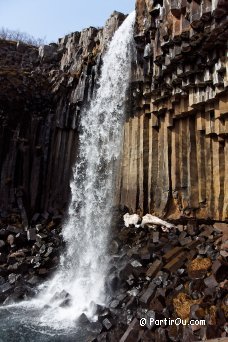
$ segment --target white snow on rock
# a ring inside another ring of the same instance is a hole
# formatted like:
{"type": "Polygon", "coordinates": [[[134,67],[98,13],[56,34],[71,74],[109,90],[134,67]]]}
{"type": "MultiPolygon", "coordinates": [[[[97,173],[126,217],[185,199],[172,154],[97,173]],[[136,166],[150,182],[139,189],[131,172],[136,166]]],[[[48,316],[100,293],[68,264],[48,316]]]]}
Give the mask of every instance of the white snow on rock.
{"type": "Polygon", "coordinates": [[[145,214],[147,215],[143,216],[142,221],[140,225],[139,223],[141,220],[140,216],[138,214],[134,214],[130,215],[129,213],[126,213],[123,217],[125,225],[125,227],[130,227],[128,226],[133,225],[137,228],[141,226],[142,227],[144,227],[145,224],[158,225],[162,226],[162,230],[165,231],[169,231],[167,230],[171,229],[176,227],[174,225],[163,220],[157,217],[150,214],[145,214]]]}
{"type": "Polygon", "coordinates": [[[134,225],[135,227],[140,219],[140,216],[138,214],[134,214],[130,215],[129,213],[125,213],[127,214],[123,215],[124,223],[125,223],[125,227],[129,227],[129,225],[134,225]]]}
{"type": "Polygon", "coordinates": [[[167,222],[157,217],[150,214],[146,214],[142,219],[141,225],[143,228],[145,224],[151,224],[160,225],[164,227],[165,228],[161,228],[165,231],[167,231],[167,230],[175,227],[174,225],[167,222]]]}

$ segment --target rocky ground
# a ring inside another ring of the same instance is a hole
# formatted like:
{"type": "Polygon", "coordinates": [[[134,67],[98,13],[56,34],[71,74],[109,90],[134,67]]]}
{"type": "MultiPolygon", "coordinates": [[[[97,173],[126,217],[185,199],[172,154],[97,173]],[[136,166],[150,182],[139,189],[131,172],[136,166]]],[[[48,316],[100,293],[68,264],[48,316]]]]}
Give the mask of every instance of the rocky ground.
{"type": "Polygon", "coordinates": [[[0,219],[0,303],[7,304],[34,296],[36,287],[48,277],[56,268],[59,262],[59,257],[63,244],[61,238],[61,226],[60,224],[62,217],[61,215],[50,216],[50,214],[46,213],[42,215],[37,214],[33,217],[30,228],[23,227],[21,217],[17,214],[13,214],[0,219]]]}
{"type": "Polygon", "coordinates": [[[228,314],[228,299],[227,290],[228,286],[227,249],[227,242],[228,226],[224,223],[201,224],[195,221],[188,220],[178,224],[176,229],[169,232],[163,232],[160,226],[151,225],[143,228],[123,227],[116,233],[111,245],[113,256],[113,262],[116,266],[112,267],[108,280],[109,286],[114,291],[110,303],[109,310],[101,311],[97,327],[101,332],[96,338],[92,337],[90,341],[118,341],[123,342],[148,341],[195,341],[218,338],[226,338],[228,331],[226,321],[228,314]],[[204,325],[194,324],[191,320],[202,320],[206,320],[204,325]],[[177,324],[169,324],[169,319],[177,319],[177,324]],[[145,327],[140,326],[140,321],[143,318],[147,319],[141,322],[146,323],[145,327]],[[181,318],[186,325],[179,324],[181,318]]]}
{"type": "MultiPolygon", "coordinates": [[[[107,279],[107,285],[110,295],[108,308],[97,306],[98,322],[90,322],[83,313],[79,319],[91,335],[87,342],[119,341],[123,342],[148,341],[198,341],[207,339],[222,338],[226,339],[228,328],[226,321],[228,315],[227,274],[227,238],[228,230],[227,224],[216,222],[204,223],[190,220],[176,222],[176,228],[164,233],[160,225],[146,225],[142,228],[124,227],[123,223],[116,226],[110,246],[110,252],[111,256],[110,269],[107,279]],[[198,325],[196,320],[205,320],[205,324],[198,325]],[[175,325],[168,320],[178,318],[175,325]],[[139,322],[142,318],[146,319],[140,322],[146,325],[141,326],[139,322]],[[185,325],[179,324],[181,319],[185,325]]],[[[61,215],[52,216],[48,214],[34,215],[31,226],[26,231],[22,224],[19,216],[15,214],[1,219],[0,224],[0,302],[5,304],[34,296],[37,285],[48,277],[57,267],[59,260],[59,256],[64,246],[61,237],[61,215]]]]}

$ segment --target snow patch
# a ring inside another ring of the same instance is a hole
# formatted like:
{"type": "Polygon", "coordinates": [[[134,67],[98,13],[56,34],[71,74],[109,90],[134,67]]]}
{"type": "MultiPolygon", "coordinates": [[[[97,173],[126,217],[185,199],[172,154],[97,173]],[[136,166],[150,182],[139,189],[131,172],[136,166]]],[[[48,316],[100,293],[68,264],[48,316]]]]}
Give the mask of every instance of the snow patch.
{"type": "Polygon", "coordinates": [[[130,215],[129,213],[126,213],[123,217],[125,225],[125,227],[129,227],[130,225],[134,225],[137,229],[139,226],[144,227],[145,224],[151,224],[158,225],[162,226],[162,230],[165,231],[169,231],[167,230],[171,229],[176,227],[174,225],[163,220],[155,216],[150,214],[146,214],[146,215],[142,217],[142,221],[140,225],[139,223],[141,219],[139,215],[138,214],[134,214],[130,215]]]}
{"type": "Polygon", "coordinates": [[[129,213],[126,213],[123,217],[125,225],[125,227],[129,227],[129,225],[134,225],[135,227],[140,219],[140,216],[138,214],[134,214],[130,215],[129,213]]]}

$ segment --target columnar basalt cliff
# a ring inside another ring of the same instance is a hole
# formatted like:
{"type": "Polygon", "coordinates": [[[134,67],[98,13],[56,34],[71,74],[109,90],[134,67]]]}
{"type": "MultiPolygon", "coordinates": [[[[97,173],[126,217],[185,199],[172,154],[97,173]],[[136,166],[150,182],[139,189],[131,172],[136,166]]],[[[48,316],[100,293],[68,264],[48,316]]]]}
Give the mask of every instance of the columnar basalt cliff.
{"type": "MultiPolygon", "coordinates": [[[[120,191],[117,202],[133,211],[139,210],[170,218],[191,217],[220,220],[227,220],[227,112],[227,63],[226,59],[227,23],[226,15],[227,5],[225,1],[162,1],[136,0],[136,10],[135,39],[137,51],[136,62],[133,67],[128,118],[124,128],[124,138],[121,169],[118,182],[120,191]]],[[[57,43],[38,48],[10,41],[0,41],[0,73],[1,77],[0,102],[0,209],[3,216],[8,211],[19,209],[25,222],[36,212],[57,214],[65,209],[70,197],[69,182],[71,178],[71,170],[77,152],[78,126],[81,106],[86,104],[91,97],[99,75],[102,54],[115,31],[125,18],[123,14],[114,12],[103,29],[90,28],[64,37],[57,43]]]]}
{"type": "Polygon", "coordinates": [[[114,11],[103,29],[90,28],[67,35],[54,44],[37,47],[0,39],[0,306],[1,312],[0,327],[2,340],[61,340],[83,341],[78,335],[81,331],[89,336],[84,341],[128,342],[135,341],[227,341],[227,295],[228,217],[228,170],[227,41],[228,35],[227,0],[136,0],[136,17],[135,28],[132,14],[126,30],[125,22],[114,38],[113,53],[108,54],[108,63],[102,56],[115,32],[127,16],[114,11]],[[89,298],[90,288],[94,293],[104,281],[107,297],[104,305],[96,299],[89,300],[97,320],[91,322],[87,310],[80,308],[81,315],[73,324],[77,329],[63,323],[74,316],[79,301],[89,298]],[[116,142],[120,125],[124,132],[120,163],[112,164],[120,148],[116,142]],[[116,169],[116,191],[109,197],[113,183],[110,174],[111,165],[116,169]],[[119,108],[122,116],[126,98],[126,121],[112,122],[112,118],[118,118],[119,108]],[[73,174],[72,195],[68,221],[64,215],[71,196],[70,182],[73,174]],[[53,278],[55,286],[42,287],[41,294],[38,285],[53,278]],[[128,74],[130,62],[132,74],[126,97],[125,92],[129,79],[120,76],[128,74]],[[134,29],[135,49],[128,43],[134,29]],[[127,57],[130,45],[134,52],[132,59],[127,57]],[[110,216],[114,196],[116,206],[110,216]],[[105,112],[106,104],[113,108],[105,112]],[[92,153],[90,147],[97,146],[92,153]],[[55,319],[57,310],[61,314],[55,319]]]}
{"type": "Polygon", "coordinates": [[[228,112],[227,97],[227,72],[226,47],[228,35],[227,4],[224,0],[215,1],[157,0],[153,1],[137,0],[136,4],[137,14],[135,30],[135,39],[137,46],[137,66],[134,71],[134,88],[133,95],[135,101],[132,113],[125,125],[125,135],[123,153],[120,202],[133,211],[140,209],[144,212],[148,212],[175,219],[182,217],[212,218],[218,220],[226,220],[228,216],[228,181],[227,138],[228,128],[227,116],[228,112]]]}
{"type": "Polygon", "coordinates": [[[15,42],[0,40],[0,75],[1,79],[0,98],[0,212],[4,216],[7,212],[19,209],[23,217],[25,223],[30,219],[34,213],[43,213],[45,217],[50,212],[55,215],[65,209],[70,197],[70,182],[73,163],[77,152],[78,130],[78,120],[81,106],[86,104],[87,100],[91,97],[98,77],[101,63],[101,55],[116,30],[126,17],[122,13],[114,12],[102,30],[91,27],[80,32],[73,33],[59,40],[58,44],[51,44],[38,48],[15,42]]]}

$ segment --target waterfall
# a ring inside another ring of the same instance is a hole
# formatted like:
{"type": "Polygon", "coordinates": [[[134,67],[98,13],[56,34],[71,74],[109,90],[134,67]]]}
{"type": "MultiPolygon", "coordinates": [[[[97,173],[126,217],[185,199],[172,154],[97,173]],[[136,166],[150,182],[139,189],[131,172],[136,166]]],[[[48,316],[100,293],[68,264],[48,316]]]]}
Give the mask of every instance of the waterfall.
{"type": "Polygon", "coordinates": [[[131,69],[133,38],[133,32],[135,17],[134,11],[125,20],[116,32],[104,56],[98,88],[88,107],[82,110],[80,126],[79,155],[73,171],[73,180],[71,184],[72,199],[69,209],[69,217],[63,229],[63,236],[66,243],[66,252],[62,257],[58,272],[43,291],[42,298],[50,307],[43,316],[43,320],[54,320],[59,321],[63,320],[72,321],[83,312],[91,315],[90,306],[91,302],[103,303],[105,299],[105,277],[107,269],[107,244],[110,232],[111,218],[111,212],[115,190],[114,185],[114,164],[118,159],[121,148],[123,127],[125,115],[125,100],[131,69]],[[57,301],[50,301],[54,294],[63,290],[67,291],[71,295],[72,301],[69,307],[60,308],[57,301]]]}

